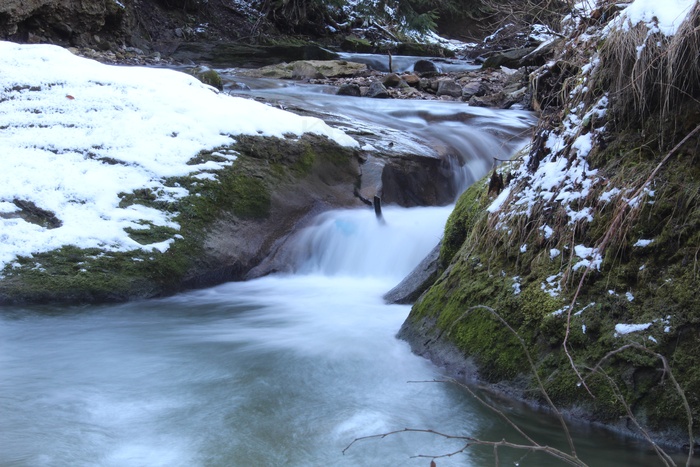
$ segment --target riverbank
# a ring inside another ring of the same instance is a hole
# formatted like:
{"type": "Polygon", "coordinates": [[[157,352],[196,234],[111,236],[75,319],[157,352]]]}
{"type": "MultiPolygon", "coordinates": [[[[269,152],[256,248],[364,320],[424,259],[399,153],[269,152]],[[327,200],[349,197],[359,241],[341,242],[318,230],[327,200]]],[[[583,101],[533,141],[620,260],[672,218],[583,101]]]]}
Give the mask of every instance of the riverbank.
{"type": "Polygon", "coordinates": [[[569,19],[569,39],[553,60],[532,76],[534,101],[543,113],[530,148],[464,193],[448,222],[440,254],[441,275],[415,305],[400,334],[415,351],[470,377],[545,406],[550,398],[558,410],[659,445],[672,446],[693,456],[700,414],[700,379],[693,362],[700,360],[697,327],[700,304],[693,292],[699,285],[691,259],[698,250],[696,193],[697,189],[698,106],[696,81],[684,74],[697,75],[697,63],[686,60],[679,50],[697,50],[699,41],[694,25],[700,12],[697,2],[683,2],[684,11],[665,21],[655,17],[652,3],[640,1],[622,12],[590,24],[584,11],[569,19]],[[653,77],[642,64],[657,60],[664,64],[653,77]]]}

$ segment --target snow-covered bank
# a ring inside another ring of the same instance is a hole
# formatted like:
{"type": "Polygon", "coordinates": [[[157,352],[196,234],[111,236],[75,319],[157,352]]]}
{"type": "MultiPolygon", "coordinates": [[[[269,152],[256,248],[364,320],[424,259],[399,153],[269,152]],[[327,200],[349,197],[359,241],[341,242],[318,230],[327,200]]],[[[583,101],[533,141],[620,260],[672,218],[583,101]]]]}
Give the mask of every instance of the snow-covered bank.
{"type": "Polygon", "coordinates": [[[131,239],[124,228],[138,229],[150,225],[178,227],[172,220],[175,214],[136,204],[120,208],[120,194],[147,187],[163,201],[188,195],[185,189],[164,186],[165,178],[191,174],[211,178],[220,169],[232,163],[236,155],[230,152],[220,153],[221,162],[189,163],[199,152],[232,144],[237,134],[285,137],[310,133],[326,136],[342,145],[353,146],[357,144],[352,138],[314,118],[302,117],[249,100],[227,96],[182,73],[167,70],[108,66],[77,57],[59,47],[43,45],[21,45],[0,41],[0,222],[0,269],[13,262],[17,256],[53,250],[65,245],[73,245],[84,248],[95,247],[110,251],[125,251],[142,248],[164,250],[172,240],[144,246],[131,239]],[[19,216],[19,205],[28,202],[58,219],[51,227],[29,222],[19,216]]]}

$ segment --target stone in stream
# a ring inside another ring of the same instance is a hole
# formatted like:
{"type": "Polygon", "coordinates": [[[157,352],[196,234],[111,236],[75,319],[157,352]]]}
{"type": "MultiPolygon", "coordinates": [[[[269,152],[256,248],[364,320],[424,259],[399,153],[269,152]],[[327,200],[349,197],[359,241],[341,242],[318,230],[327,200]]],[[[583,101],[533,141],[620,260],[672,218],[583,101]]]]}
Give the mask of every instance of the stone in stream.
{"type": "Polygon", "coordinates": [[[367,92],[367,97],[376,98],[388,98],[389,96],[388,92],[385,86],[379,81],[374,81],[376,82],[371,83],[367,92]]]}
{"type": "Polygon", "coordinates": [[[426,75],[437,74],[439,71],[436,65],[432,61],[426,60],[418,60],[414,65],[414,72],[419,75],[422,76],[426,75]]]}
{"type": "Polygon", "coordinates": [[[393,73],[390,73],[386,75],[382,81],[382,84],[386,87],[397,87],[401,84],[401,79],[397,74],[393,73]]]}
{"type": "Polygon", "coordinates": [[[351,83],[347,83],[340,86],[337,92],[337,95],[360,97],[361,95],[361,90],[358,84],[351,83]]]}
{"type": "Polygon", "coordinates": [[[453,80],[448,79],[438,81],[438,87],[436,93],[437,96],[449,96],[458,98],[462,96],[462,89],[460,85],[453,80]]]}

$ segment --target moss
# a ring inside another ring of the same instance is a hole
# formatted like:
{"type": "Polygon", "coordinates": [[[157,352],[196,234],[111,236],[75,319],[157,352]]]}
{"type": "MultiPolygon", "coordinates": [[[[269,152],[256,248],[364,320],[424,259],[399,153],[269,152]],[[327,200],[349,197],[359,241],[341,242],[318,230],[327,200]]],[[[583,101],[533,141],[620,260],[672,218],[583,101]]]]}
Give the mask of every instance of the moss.
{"type": "Polygon", "coordinates": [[[155,225],[149,222],[140,223],[144,226],[138,229],[132,228],[127,228],[123,229],[129,234],[129,237],[141,244],[146,245],[163,242],[174,237],[179,231],[171,227],[155,225]]]}
{"type": "Polygon", "coordinates": [[[220,90],[223,90],[223,81],[221,77],[218,72],[212,69],[204,68],[195,68],[188,71],[188,73],[196,78],[204,84],[208,85],[220,90]]]}
{"type": "Polygon", "coordinates": [[[4,279],[0,287],[0,297],[6,297],[8,301],[23,301],[29,299],[34,302],[60,301],[65,302],[110,301],[119,301],[134,296],[143,296],[151,294],[156,285],[144,277],[147,264],[154,253],[138,250],[129,252],[107,253],[95,248],[85,249],[74,246],[66,246],[51,252],[35,254],[31,257],[20,257],[14,267],[6,267],[3,273],[4,279]]]}
{"type": "Polygon", "coordinates": [[[447,221],[441,247],[439,261],[443,268],[447,266],[452,260],[457,252],[461,247],[465,240],[476,224],[478,219],[484,214],[484,208],[488,199],[485,192],[483,183],[479,182],[474,184],[461,195],[447,221]]]}

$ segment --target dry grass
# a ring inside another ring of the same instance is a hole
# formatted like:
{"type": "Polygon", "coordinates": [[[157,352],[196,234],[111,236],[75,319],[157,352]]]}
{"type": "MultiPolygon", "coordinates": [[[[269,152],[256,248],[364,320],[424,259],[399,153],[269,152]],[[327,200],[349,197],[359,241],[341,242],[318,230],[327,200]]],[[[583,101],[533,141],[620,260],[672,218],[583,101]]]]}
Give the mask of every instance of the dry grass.
{"type": "MultiPolygon", "coordinates": [[[[669,124],[661,139],[667,138],[677,127],[677,110],[690,100],[697,100],[700,86],[700,62],[697,57],[700,52],[700,4],[696,3],[686,22],[682,24],[676,35],[669,37],[657,32],[650,31],[645,23],[640,23],[626,30],[620,29],[613,30],[607,38],[601,50],[602,70],[596,78],[599,86],[610,89],[615,117],[618,123],[626,127],[642,125],[650,115],[659,115],[661,121],[669,124]]],[[[674,141],[665,141],[668,146],[674,141]]]]}

